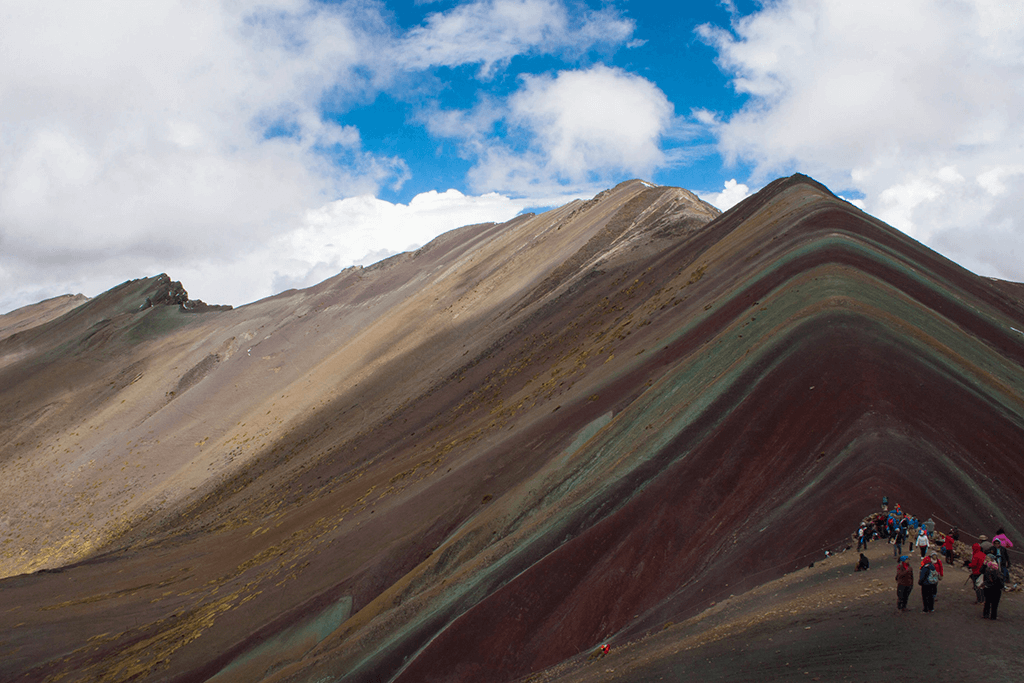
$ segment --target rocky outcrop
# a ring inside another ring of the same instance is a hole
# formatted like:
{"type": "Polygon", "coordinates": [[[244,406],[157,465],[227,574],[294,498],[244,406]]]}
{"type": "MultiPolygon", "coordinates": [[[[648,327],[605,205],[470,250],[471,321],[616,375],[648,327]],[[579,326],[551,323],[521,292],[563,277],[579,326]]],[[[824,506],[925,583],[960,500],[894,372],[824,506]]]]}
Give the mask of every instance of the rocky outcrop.
{"type": "Polygon", "coordinates": [[[148,296],[140,307],[140,311],[155,306],[177,306],[184,312],[202,312],[212,310],[231,310],[232,306],[226,305],[211,306],[200,300],[193,300],[189,298],[188,293],[179,281],[172,281],[168,275],[162,274],[157,277],[156,290],[148,296]]]}

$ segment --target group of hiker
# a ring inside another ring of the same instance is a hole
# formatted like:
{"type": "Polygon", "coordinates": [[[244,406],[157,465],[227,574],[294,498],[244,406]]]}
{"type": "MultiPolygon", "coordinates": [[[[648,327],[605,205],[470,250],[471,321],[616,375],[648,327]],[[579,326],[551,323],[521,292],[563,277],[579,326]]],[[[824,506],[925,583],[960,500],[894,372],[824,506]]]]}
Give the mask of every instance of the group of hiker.
{"type": "Polygon", "coordinates": [[[997,616],[998,606],[1002,591],[1009,580],[1010,562],[1008,548],[1012,546],[1001,527],[990,542],[984,535],[972,547],[972,556],[969,566],[978,604],[984,601],[983,617],[995,620],[997,616]]]}
{"type": "MultiPolygon", "coordinates": [[[[945,534],[938,534],[931,519],[923,522],[911,515],[904,513],[897,504],[892,511],[888,511],[887,500],[883,498],[883,513],[863,522],[857,532],[858,550],[866,549],[870,540],[887,539],[897,560],[896,582],[897,586],[897,610],[905,612],[914,583],[914,572],[911,562],[912,546],[920,550],[920,562],[917,582],[921,589],[923,613],[933,612],[939,583],[944,575],[943,557],[948,565],[956,559],[955,544],[959,539],[959,531],[955,527],[945,534]],[[903,544],[909,542],[906,555],[903,551],[903,544]]],[[[977,604],[984,604],[982,617],[997,620],[999,602],[1004,588],[1009,581],[1010,556],[1007,549],[1013,545],[1001,527],[990,540],[984,535],[973,545],[971,559],[963,563],[969,568],[977,604]]],[[[859,571],[868,569],[869,559],[862,553],[855,569],[859,571]]]]}
{"type": "MultiPolygon", "coordinates": [[[[921,587],[923,607],[923,612],[928,613],[933,611],[938,588],[938,583],[944,575],[943,564],[934,550],[930,555],[925,556],[921,562],[918,583],[921,587]]],[[[896,576],[897,592],[897,609],[904,612],[907,608],[907,602],[912,591],[914,578],[908,555],[902,555],[898,560],[896,576]]]]}
{"type": "MultiPolygon", "coordinates": [[[[923,522],[916,517],[903,512],[898,503],[891,512],[887,510],[887,505],[883,503],[884,513],[875,516],[861,524],[857,532],[858,550],[867,548],[868,542],[874,539],[886,539],[893,547],[894,559],[903,555],[903,545],[908,542],[919,549],[922,559],[929,555],[935,532],[935,523],[930,519],[923,522]]],[[[940,548],[942,555],[950,562],[953,558],[953,543],[960,536],[955,528],[951,533],[953,538],[947,538],[940,548]]]]}

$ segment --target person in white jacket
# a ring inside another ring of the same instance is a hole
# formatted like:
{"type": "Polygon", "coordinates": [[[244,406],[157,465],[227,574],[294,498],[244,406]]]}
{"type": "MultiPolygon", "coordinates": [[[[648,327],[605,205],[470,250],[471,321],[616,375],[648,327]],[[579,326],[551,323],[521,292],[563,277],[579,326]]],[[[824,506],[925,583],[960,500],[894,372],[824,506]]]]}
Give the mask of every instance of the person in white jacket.
{"type": "Polygon", "coordinates": [[[926,528],[922,527],[917,538],[916,543],[920,550],[922,559],[927,555],[929,545],[929,540],[926,528]]]}

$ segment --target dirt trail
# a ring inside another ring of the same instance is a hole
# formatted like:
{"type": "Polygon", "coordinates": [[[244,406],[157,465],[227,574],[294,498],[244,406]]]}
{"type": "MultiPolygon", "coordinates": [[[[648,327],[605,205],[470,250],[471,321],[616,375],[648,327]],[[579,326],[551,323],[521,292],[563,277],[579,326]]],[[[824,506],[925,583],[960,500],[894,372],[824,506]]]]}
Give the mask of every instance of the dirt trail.
{"type": "Polygon", "coordinates": [[[531,679],[535,681],[614,681],[635,683],[664,680],[739,681],[807,680],[822,681],[860,681],[872,675],[884,680],[929,680],[958,671],[984,667],[986,680],[1018,680],[1024,670],[1024,653],[1019,642],[1024,631],[1021,592],[1004,592],[997,623],[982,618],[965,568],[945,566],[934,613],[922,613],[921,590],[916,584],[920,555],[915,551],[911,561],[915,571],[915,586],[905,613],[895,610],[895,562],[891,547],[885,540],[872,542],[865,553],[872,565],[867,572],[852,571],[859,555],[854,549],[821,561],[744,594],[727,599],[684,623],[671,626],[638,642],[613,646],[609,654],[596,660],[581,657],[531,679]]]}

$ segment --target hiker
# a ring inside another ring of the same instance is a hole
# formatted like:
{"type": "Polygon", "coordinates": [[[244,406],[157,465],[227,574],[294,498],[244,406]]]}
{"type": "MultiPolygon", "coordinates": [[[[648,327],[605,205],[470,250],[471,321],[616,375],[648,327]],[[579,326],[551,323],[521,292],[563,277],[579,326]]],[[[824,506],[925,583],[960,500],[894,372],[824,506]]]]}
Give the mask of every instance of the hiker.
{"type": "Polygon", "coordinates": [[[986,554],[986,555],[990,552],[993,545],[986,535],[982,534],[984,535],[979,536],[979,540],[982,552],[986,554]]]}
{"type": "Polygon", "coordinates": [[[1009,548],[1013,547],[1013,544],[1006,535],[1004,529],[1001,527],[997,529],[997,530],[993,538],[993,543],[996,539],[1000,539],[1001,545],[1005,548],[1009,548]]]}
{"type": "Polygon", "coordinates": [[[916,540],[916,545],[920,548],[921,556],[923,559],[927,554],[929,543],[928,535],[926,529],[922,526],[916,540]]]}
{"type": "Polygon", "coordinates": [[[1009,582],[1009,574],[1010,560],[1007,548],[1003,547],[1000,538],[993,538],[993,547],[991,552],[1000,568],[1004,582],[1009,582]]]}
{"type": "Polygon", "coordinates": [[[954,547],[955,539],[953,535],[953,530],[951,530],[945,537],[942,549],[948,563],[952,564],[954,557],[954,547]]]}
{"type": "Polygon", "coordinates": [[[902,611],[906,610],[907,604],[913,585],[913,571],[908,562],[909,557],[905,555],[900,556],[895,578],[897,586],[897,610],[902,611]]]}
{"type": "Polygon", "coordinates": [[[993,620],[997,620],[997,614],[998,606],[1004,585],[1003,575],[998,563],[993,559],[986,561],[983,575],[984,577],[984,599],[983,618],[987,618],[993,620]]]}
{"type": "Polygon", "coordinates": [[[937,600],[937,592],[938,584],[944,577],[944,565],[936,551],[932,551],[930,555],[932,562],[932,566],[937,570],[937,580],[934,586],[933,599],[937,600]]]}
{"type": "Polygon", "coordinates": [[[882,511],[884,512],[888,511],[888,500],[887,496],[883,496],[882,501],[882,511]]]}
{"type": "Polygon", "coordinates": [[[859,528],[857,532],[858,545],[857,546],[857,551],[867,548],[867,544],[868,540],[867,536],[868,532],[864,523],[862,523],[859,528]]]}
{"type": "Polygon", "coordinates": [[[984,594],[982,588],[982,580],[981,576],[984,569],[984,564],[986,560],[986,555],[982,552],[980,543],[975,542],[972,546],[972,558],[969,565],[971,575],[970,577],[976,593],[976,604],[981,604],[984,600],[984,594]]]}
{"type": "Polygon", "coordinates": [[[925,556],[922,561],[918,582],[921,587],[922,600],[924,613],[929,613],[934,611],[934,600],[937,589],[937,584],[939,575],[938,570],[932,563],[930,556],[925,556]]]}
{"type": "Polygon", "coordinates": [[[872,521],[870,529],[872,532],[872,539],[877,538],[888,538],[888,532],[885,517],[882,515],[877,515],[872,521]]]}
{"type": "Polygon", "coordinates": [[[893,546],[894,557],[897,558],[902,554],[902,547],[904,540],[904,532],[902,527],[897,527],[892,540],[893,546]]]}
{"type": "Polygon", "coordinates": [[[855,568],[855,571],[865,571],[869,569],[869,561],[867,557],[861,552],[860,558],[855,568]]]}

